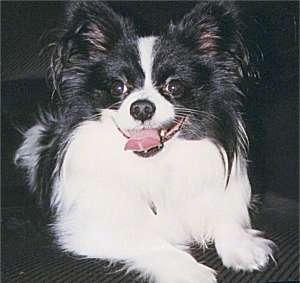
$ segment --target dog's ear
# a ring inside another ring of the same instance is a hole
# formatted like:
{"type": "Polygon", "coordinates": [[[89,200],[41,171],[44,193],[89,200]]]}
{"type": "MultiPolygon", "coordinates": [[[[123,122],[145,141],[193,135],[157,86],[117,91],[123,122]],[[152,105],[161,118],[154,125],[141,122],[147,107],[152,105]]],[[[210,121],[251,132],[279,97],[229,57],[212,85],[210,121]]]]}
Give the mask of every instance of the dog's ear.
{"type": "Polygon", "coordinates": [[[226,62],[231,62],[229,71],[235,72],[239,77],[253,77],[256,75],[256,71],[252,67],[250,63],[248,50],[242,37],[244,26],[240,19],[239,10],[234,2],[228,1],[211,1],[207,2],[201,2],[195,6],[191,12],[185,15],[181,21],[176,25],[171,25],[169,31],[176,39],[179,43],[193,49],[193,51],[199,54],[208,60],[213,60],[214,57],[218,56],[227,57],[226,62]]]}
{"type": "Polygon", "coordinates": [[[91,59],[100,55],[109,53],[121,39],[127,40],[131,40],[135,35],[132,25],[125,19],[118,15],[104,3],[96,1],[69,1],[66,6],[66,20],[63,32],[55,44],[51,59],[51,63],[49,71],[49,77],[53,84],[56,91],[60,93],[63,87],[71,80],[75,83],[74,78],[79,77],[84,67],[91,59]]]}
{"type": "Polygon", "coordinates": [[[118,15],[104,3],[96,1],[70,1],[66,6],[66,28],[67,32],[64,37],[74,49],[78,49],[72,51],[77,51],[82,55],[93,55],[102,52],[108,52],[120,38],[124,37],[128,31],[128,25],[122,17],[118,15]]]}
{"type": "Polygon", "coordinates": [[[188,46],[194,46],[195,50],[201,54],[211,56],[216,54],[216,53],[225,51],[235,53],[235,54],[241,52],[242,45],[240,31],[239,33],[240,26],[238,12],[235,6],[235,4],[229,1],[219,2],[212,1],[210,2],[202,2],[196,5],[192,11],[185,16],[179,24],[171,27],[171,33],[174,28],[179,35],[177,39],[182,43],[188,46]]]}
{"type": "Polygon", "coordinates": [[[184,16],[181,22],[176,26],[177,30],[181,35],[182,41],[186,41],[189,46],[194,46],[199,52],[204,53],[215,52],[220,48],[227,47],[223,45],[230,43],[228,42],[232,40],[237,27],[236,10],[231,2],[224,3],[222,2],[215,2],[202,2],[195,6],[191,12],[184,16]]]}

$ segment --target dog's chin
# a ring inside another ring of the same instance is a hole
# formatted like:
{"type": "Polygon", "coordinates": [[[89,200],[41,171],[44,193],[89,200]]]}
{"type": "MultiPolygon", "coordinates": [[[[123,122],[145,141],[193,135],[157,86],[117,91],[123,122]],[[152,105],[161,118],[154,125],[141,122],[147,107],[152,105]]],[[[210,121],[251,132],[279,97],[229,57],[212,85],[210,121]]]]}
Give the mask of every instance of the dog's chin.
{"type": "Polygon", "coordinates": [[[121,133],[127,140],[124,149],[130,151],[139,156],[145,158],[151,157],[156,155],[163,150],[165,143],[174,137],[181,129],[185,121],[186,117],[181,117],[183,118],[177,119],[170,125],[164,128],[157,128],[159,129],[151,128],[134,129],[128,130],[123,130],[119,128],[118,129],[121,133]]]}
{"type": "Polygon", "coordinates": [[[154,147],[149,149],[145,151],[134,151],[132,152],[139,156],[145,158],[151,157],[156,155],[157,154],[162,151],[163,147],[163,143],[161,146],[154,147]]]}

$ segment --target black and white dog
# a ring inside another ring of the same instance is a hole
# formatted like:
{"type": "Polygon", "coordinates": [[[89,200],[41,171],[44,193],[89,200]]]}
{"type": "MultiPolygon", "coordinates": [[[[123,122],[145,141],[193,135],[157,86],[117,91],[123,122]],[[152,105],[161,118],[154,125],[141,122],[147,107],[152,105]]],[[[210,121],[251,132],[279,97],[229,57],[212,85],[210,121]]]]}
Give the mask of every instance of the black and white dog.
{"type": "Polygon", "coordinates": [[[42,202],[52,210],[55,218],[53,225],[58,244],[64,249],[85,256],[126,262],[129,269],[134,269],[155,282],[166,283],[203,283],[216,282],[215,271],[197,262],[188,252],[188,245],[195,241],[205,246],[209,242],[214,242],[217,251],[225,266],[238,270],[256,270],[265,267],[272,256],[273,242],[261,237],[259,231],[251,229],[249,213],[251,190],[247,174],[247,139],[241,113],[241,86],[247,72],[248,62],[247,49],[243,44],[237,10],[232,2],[201,2],[178,23],[169,25],[160,36],[139,37],[129,21],[118,15],[103,3],[95,2],[70,2],[67,8],[66,30],[57,44],[51,63],[53,83],[59,99],[53,112],[43,115],[39,122],[25,133],[25,140],[16,153],[16,163],[27,170],[28,178],[32,191],[38,193],[42,202]]]}

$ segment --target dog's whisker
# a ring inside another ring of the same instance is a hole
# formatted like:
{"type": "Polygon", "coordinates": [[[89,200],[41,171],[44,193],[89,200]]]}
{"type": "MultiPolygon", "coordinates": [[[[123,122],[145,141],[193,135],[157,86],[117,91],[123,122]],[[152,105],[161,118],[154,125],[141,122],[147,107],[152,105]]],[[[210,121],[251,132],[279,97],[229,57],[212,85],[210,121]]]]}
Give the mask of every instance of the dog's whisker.
{"type": "MultiPolygon", "coordinates": [[[[96,119],[101,118],[102,114],[102,111],[106,109],[106,108],[97,108],[97,111],[100,112],[92,115],[90,115],[85,117],[85,119],[96,119]]],[[[108,110],[109,109],[119,106],[122,103],[120,102],[116,102],[107,107],[108,110]]]]}
{"type": "Polygon", "coordinates": [[[84,120],[92,120],[101,118],[102,114],[101,112],[99,113],[98,113],[91,115],[83,117],[84,120]]]}
{"type": "Polygon", "coordinates": [[[122,101],[118,101],[114,103],[113,103],[109,106],[106,108],[109,109],[118,108],[122,103],[122,101]]]}
{"type": "Polygon", "coordinates": [[[191,116],[192,115],[194,117],[201,116],[199,117],[205,118],[203,117],[210,119],[218,120],[218,117],[211,113],[206,111],[197,110],[185,108],[176,108],[176,114],[179,115],[191,116]]]}

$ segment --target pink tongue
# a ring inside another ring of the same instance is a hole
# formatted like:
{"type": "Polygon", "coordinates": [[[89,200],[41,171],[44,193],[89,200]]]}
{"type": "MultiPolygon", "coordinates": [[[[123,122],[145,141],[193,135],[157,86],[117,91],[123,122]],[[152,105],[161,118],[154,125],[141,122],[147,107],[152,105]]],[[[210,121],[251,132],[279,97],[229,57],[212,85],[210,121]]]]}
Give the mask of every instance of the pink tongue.
{"type": "Polygon", "coordinates": [[[144,130],[136,131],[133,133],[131,133],[130,137],[127,142],[125,146],[125,150],[141,151],[145,151],[150,149],[161,145],[161,141],[160,136],[158,130],[152,129],[146,129],[144,130]]]}

